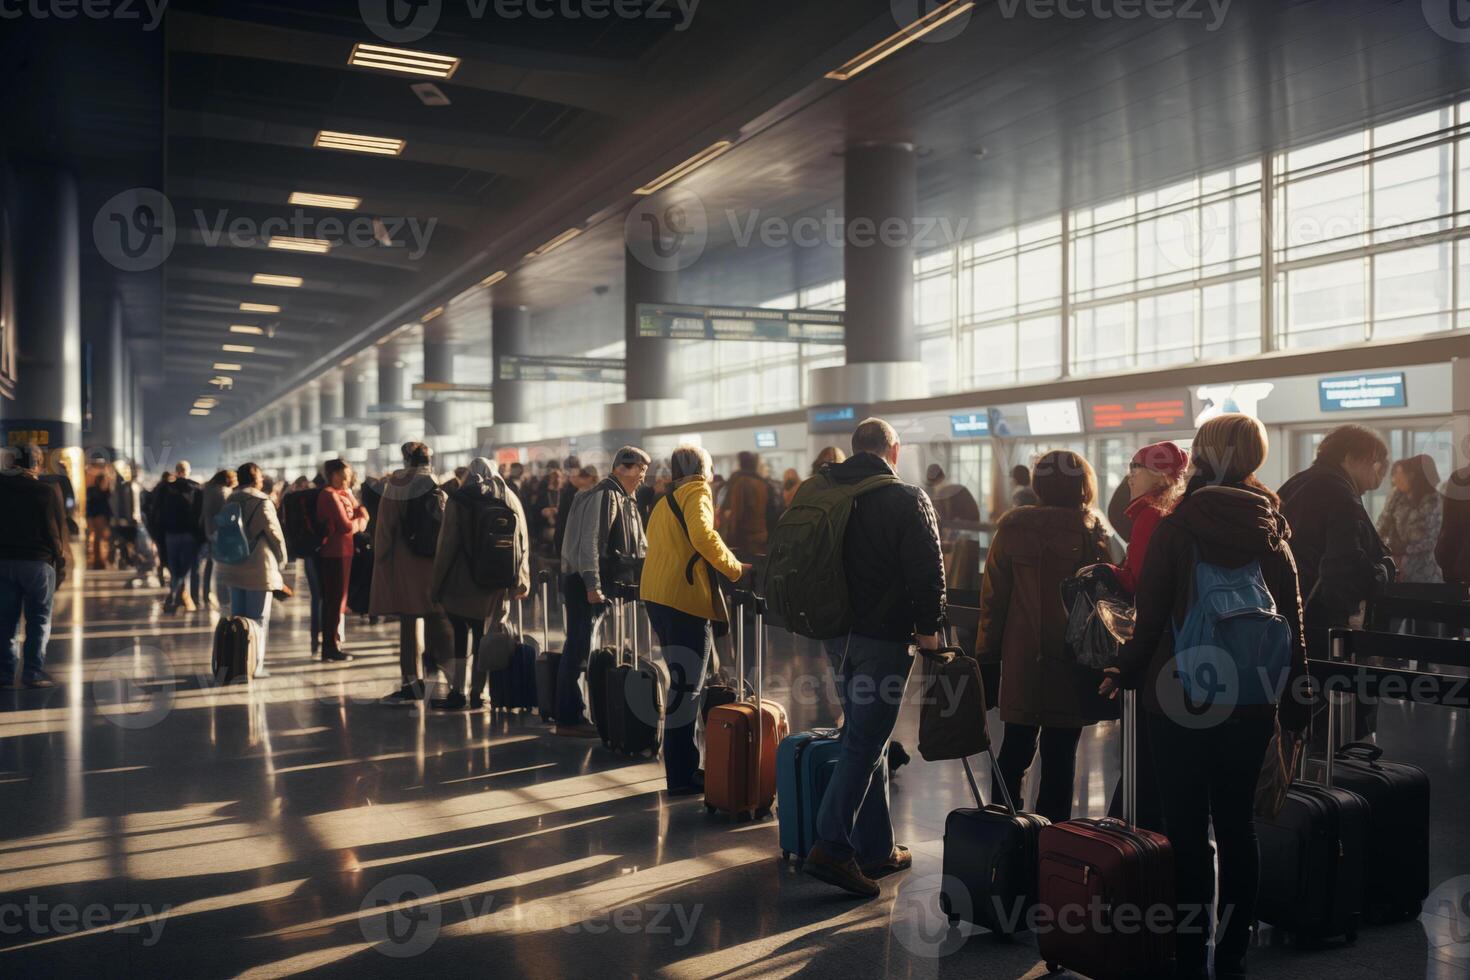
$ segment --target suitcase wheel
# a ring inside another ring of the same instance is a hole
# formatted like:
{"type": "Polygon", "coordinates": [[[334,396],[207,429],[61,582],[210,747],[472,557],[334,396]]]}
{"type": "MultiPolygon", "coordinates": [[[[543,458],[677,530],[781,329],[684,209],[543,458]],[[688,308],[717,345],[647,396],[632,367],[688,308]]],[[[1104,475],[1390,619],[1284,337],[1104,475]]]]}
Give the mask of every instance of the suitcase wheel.
{"type": "Polygon", "coordinates": [[[716,810],[715,806],[710,804],[706,804],[706,809],[708,814],[714,814],[716,810]]]}
{"type": "Polygon", "coordinates": [[[1052,962],[1047,962],[1046,967],[1049,974],[1055,974],[1060,973],[1062,969],[1059,964],[1052,962]]]}
{"type": "Polygon", "coordinates": [[[758,820],[763,820],[771,816],[771,807],[765,807],[753,813],[753,819],[758,820]]]}

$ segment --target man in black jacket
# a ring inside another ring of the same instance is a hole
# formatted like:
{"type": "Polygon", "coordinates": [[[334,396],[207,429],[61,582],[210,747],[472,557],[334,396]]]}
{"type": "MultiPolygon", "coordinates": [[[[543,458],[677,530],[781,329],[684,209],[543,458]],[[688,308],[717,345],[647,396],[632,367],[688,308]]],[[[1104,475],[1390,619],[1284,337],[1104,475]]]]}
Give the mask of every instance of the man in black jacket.
{"type": "MultiPolygon", "coordinates": [[[[937,650],[945,605],[945,586],[936,513],[923,489],[898,482],[858,497],[843,543],[843,558],[854,621],[850,635],[825,643],[843,709],[842,752],[816,819],[816,841],[803,867],[816,877],[867,898],[880,894],[875,878],[906,869],[913,863],[909,850],[895,843],[888,805],[888,769],[886,757],[912,661],[911,644],[937,650]]],[[[852,436],[853,457],[826,470],[837,483],[855,483],[879,474],[894,474],[899,456],[899,437],[889,423],[877,418],[862,421],[852,436]]]]}
{"type": "Polygon", "coordinates": [[[56,586],[64,580],[68,561],[67,528],[61,493],[55,484],[41,480],[42,452],[34,445],[5,450],[0,469],[0,513],[3,517],[3,531],[0,535],[0,688],[14,687],[18,655],[17,635],[22,614],[27,624],[21,681],[29,688],[47,688],[55,685],[43,668],[56,586]]]}
{"type": "Polygon", "coordinates": [[[1380,486],[1388,468],[1388,449],[1374,431],[1358,425],[1344,425],[1332,431],[1321,441],[1313,465],[1289,479],[1280,489],[1281,512],[1289,521],[1304,603],[1309,652],[1314,652],[1325,639],[1324,628],[1358,623],[1375,585],[1390,580],[1391,558],[1362,502],[1362,495],[1380,486]]]}
{"type": "Polygon", "coordinates": [[[165,602],[165,611],[172,614],[181,604],[188,612],[196,611],[201,600],[202,545],[203,537],[200,520],[202,509],[202,487],[190,477],[190,462],[181,460],[175,467],[173,480],[156,488],[151,506],[156,508],[157,522],[163,537],[170,577],[170,592],[165,602]]]}

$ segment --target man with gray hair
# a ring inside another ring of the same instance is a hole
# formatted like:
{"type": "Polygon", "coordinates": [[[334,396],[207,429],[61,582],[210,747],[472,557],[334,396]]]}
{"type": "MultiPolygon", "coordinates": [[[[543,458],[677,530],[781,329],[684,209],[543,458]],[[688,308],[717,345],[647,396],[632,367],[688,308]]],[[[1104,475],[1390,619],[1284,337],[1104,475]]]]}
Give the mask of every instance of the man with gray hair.
{"type": "Polygon", "coordinates": [[[895,843],[888,802],[888,745],[900,710],[905,683],[912,665],[911,644],[937,650],[945,607],[945,583],[936,513],[925,491],[896,478],[900,439],[890,423],[873,417],[861,422],[852,436],[852,457],[824,469],[825,478],[848,486],[881,477],[883,484],[857,497],[843,537],[842,560],[854,616],[849,634],[824,643],[844,715],[839,759],[816,818],[816,839],[803,868],[815,877],[862,897],[876,897],[881,891],[874,879],[909,868],[913,860],[908,849],[895,843]]]}
{"type": "Polygon", "coordinates": [[[576,495],[569,510],[561,552],[567,633],[558,672],[556,704],[556,734],[578,737],[598,737],[597,729],[588,723],[578,683],[590,652],[593,634],[606,609],[608,591],[618,596],[637,589],[637,565],[647,552],[644,528],[634,495],[652,462],[650,456],[638,447],[624,446],[613,456],[611,475],[576,495]]]}

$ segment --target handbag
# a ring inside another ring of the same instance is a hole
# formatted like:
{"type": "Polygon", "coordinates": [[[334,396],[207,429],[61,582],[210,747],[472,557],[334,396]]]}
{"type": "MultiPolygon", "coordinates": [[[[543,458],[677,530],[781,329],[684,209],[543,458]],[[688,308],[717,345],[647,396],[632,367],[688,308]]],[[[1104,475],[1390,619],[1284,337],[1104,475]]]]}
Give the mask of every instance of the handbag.
{"type": "Polygon", "coordinates": [[[1063,603],[1068,610],[1065,640],[1068,649],[1079,666],[1096,670],[1118,668],[1120,648],[1132,637],[1136,622],[1136,611],[1117,581],[1115,569],[1109,565],[1100,563],[1081,568],[1074,577],[1064,580],[1061,585],[1063,603]]]}
{"type": "Polygon", "coordinates": [[[476,670],[486,669],[492,672],[506,669],[510,665],[518,639],[507,621],[502,621],[488,627],[481,640],[476,656],[477,661],[476,670]]]}
{"type": "Polygon", "coordinates": [[[1273,736],[1268,746],[1255,792],[1254,812],[1256,817],[1267,820],[1275,820],[1283,807],[1298,768],[1304,747],[1303,735],[1283,730],[1277,718],[1273,736]]]}
{"type": "Polygon", "coordinates": [[[963,758],[985,751],[990,745],[986,722],[987,711],[985,693],[978,662],[957,647],[945,647],[936,651],[920,649],[922,664],[918,752],[925,760],[930,762],[963,758]]]}

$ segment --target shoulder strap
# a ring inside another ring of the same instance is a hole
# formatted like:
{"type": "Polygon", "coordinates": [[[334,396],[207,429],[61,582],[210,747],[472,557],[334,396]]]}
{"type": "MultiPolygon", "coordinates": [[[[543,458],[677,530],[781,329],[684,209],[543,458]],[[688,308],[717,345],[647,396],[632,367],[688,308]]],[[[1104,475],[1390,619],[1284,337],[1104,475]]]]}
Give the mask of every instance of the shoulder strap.
{"type": "Polygon", "coordinates": [[[694,553],[686,564],[685,573],[686,581],[692,585],[694,571],[702,557],[694,546],[688,528],[686,518],[675,497],[674,491],[670,490],[664,497],[673,515],[679,524],[694,553]]]}

